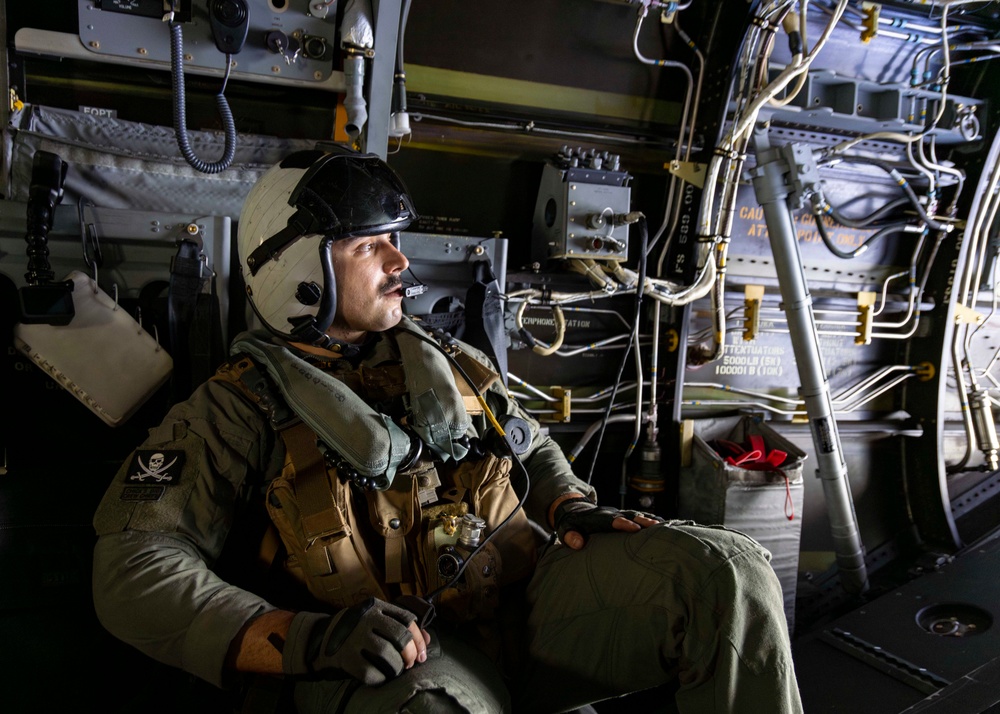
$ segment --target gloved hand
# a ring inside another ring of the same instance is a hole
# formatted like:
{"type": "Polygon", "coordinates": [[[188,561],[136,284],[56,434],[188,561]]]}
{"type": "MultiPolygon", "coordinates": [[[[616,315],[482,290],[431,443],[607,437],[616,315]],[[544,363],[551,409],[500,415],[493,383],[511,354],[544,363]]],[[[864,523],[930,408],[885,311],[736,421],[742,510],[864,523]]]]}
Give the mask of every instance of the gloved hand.
{"type": "Polygon", "coordinates": [[[663,521],[661,517],[633,510],[621,510],[611,507],[597,505],[585,498],[571,498],[560,503],[555,509],[554,522],[557,533],[561,541],[566,542],[566,533],[573,531],[578,533],[585,539],[593,533],[618,531],[637,531],[644,527],[663,521]],[[613,521],[619,518],[625,519],[616,526],[613,521]]]}
{"type": "Polygon", "coordinates": [[[304,612],[297,613],[292,621],[282,653],[283,672],[290,675],[323,674],[337,678],[352,677],[370,686],[377,685],[397,676],[403,671],[404,663],[401,651],[414,638],[408,626],[417,619],[412,612],[383,601],[370,598],[365,602],[345,609],[333,615],[304,612]]]}

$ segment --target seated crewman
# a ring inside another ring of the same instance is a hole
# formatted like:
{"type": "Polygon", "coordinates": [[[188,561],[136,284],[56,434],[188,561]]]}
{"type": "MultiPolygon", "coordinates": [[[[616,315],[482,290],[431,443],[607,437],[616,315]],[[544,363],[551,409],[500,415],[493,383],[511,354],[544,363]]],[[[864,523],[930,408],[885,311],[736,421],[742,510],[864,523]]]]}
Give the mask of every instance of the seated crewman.
{"type": "Polygon", "coordinates": [[[250,303],[265,329],[237,336],[230,361],[155,427],[117,474],[95,516],[94,601],[106,629],[155,659],[227,688],[244,672],[286,677],[299,712],[559,711],[671,682],[681,712],[801,712],[779,586],[764,549],[743,534],[598,506],[594,489],[575,477],[560,449],[506,391],[485,355],[463,343],[442,344],[402,313],[401,274],[409,265],[394,236],[417,216],[399,176],[380,158],[335,147],[293,154],[263,174],[246,199],[239,228],[239,257],[250,303]],[[280,545],[278,568],[233,567],[254,562],[265,526],[280,545]],[[559,535],[539,558],[530,519],[559,535]],[[530,437],[519,455],[496,429],[504,423],[530,437]],[[156,478],[147,478],[152,455],[158,455],[156,478]]]}

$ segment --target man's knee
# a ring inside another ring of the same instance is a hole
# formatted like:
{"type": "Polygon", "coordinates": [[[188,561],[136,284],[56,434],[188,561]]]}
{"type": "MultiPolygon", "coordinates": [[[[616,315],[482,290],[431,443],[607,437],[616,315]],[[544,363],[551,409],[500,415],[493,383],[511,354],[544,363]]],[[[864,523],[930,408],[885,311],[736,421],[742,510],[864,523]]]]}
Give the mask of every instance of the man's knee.
{"type": "Polygon", "coordinates": [[[727,570],[738,569],[742,576],[756,580],[774,577],[769,564],[771,554],[752,538],[740,532],[721,526],[705,526],[689,521],[672,521],[634,535],[641,538],[635,541],[634,557],[648,567],[665,570],[665,574],[680,575],[690,584],[718,577],[727,570]]]}
{"type": "Polygon", "coordinates": [[[668,524],[643,547],[650,562],[660,557],[672,570],[672,577],[685,583],[677,592],[687,594],[692,612],[714,619],[721,616],[723,627],[746,624],[741,622],[748,612],[755,612],[758,618],[784,625],[783,597],[780,583],[770,564],[770,553],[753,539],[737,531],[721,527],[703,526],[688,522],[668,524]]]}
{"type": "Polygon", "coordinates": [[[736,598],[741,602],[755,602],[767,611],[782,612],[783,602],[780,583],[770,563],[771,553],[750,537],[740,532],[723,527],[683,526],[705,544],[706,557],[702,560],[704,581],[714,583],[708,590],[714,590],[725,599],[736,598]]]}

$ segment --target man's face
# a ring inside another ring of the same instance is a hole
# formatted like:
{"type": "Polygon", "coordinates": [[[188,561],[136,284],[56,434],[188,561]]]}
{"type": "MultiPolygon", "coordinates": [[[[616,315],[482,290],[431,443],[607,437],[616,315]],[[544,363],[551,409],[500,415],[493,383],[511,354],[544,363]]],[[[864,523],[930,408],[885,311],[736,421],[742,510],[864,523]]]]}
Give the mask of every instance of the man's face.
{"type": "Polygon", "coordinates": [[[332,243],[332,256],[337,288],[337,308],[334,321],[327,333],[335,338],[347,342],[355,342],[363,338],[366,332],[386,330],[396,325],[402,317],[403,288],[400,273],[408,267],[408,260],[391,242],[389,233],[379,235],[339,240],[332,243]]]}

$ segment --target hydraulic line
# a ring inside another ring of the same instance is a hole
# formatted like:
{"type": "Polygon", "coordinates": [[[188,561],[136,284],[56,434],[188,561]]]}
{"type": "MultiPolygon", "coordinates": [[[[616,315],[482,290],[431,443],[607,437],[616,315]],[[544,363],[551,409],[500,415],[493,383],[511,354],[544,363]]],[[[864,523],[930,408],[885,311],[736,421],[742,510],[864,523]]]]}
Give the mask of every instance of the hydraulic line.
{"type": "MultiPolygon", "coordinates": [[[[989,232],[996,218],[998,205],[997,188],[1000,183],[1000,168],[996,159],[1000,152],[1000,132],[994,138],[985,165],[993,168],[981,177],[969,214],[962,250],[965,256],[964,266],[955,301],[956,305],[974,309],[977,301],[978,287],[981,283],[989,232]]],[[[968,344],[964,345],[965,360],[959,346],[962,331],[956,328],[952,336],[952,365],[957,385],[956,391],[962,410],[963,423],[967,434],[965,454],[958,463],[947,466],[947,471],[951,473],[963,471],[969,461],[973,440],[980,446],[989,465],[998,457],[983,432],[987,418],[982,413],[990,407],[979,391],[976,379],[975,369],[968,361],[968,344]],[[972,389],[964,376],[967,368],[972,389]],[[972,407],[977,409],[977,414],[973,416],[972,407]]]]}
{"type": "MultiPolygon", "coordinates": [[[[847,6],[849,0],[838,0],[833,16],[814,47],[807,54],[794,56],[789,64],[778,76],[761,88],[766,78],[766,62],[755,62],[758,72],[753,78],[753,87],[745,98],[741,94],[749,89],[740,84],[741,99],[736,102],[738,109],[733,118],[733,125],[709,161],[704,184],[705,188],[699,209],[696,231],[699,241],[696,263],[699,271],[692,285],[683,292],[684,297],[676,296],[673,304],[684,304],[710,293],[714,307],[712,314],[714,332],[712,344],[692,352],[696,361],[709,361],[719,358],[724,351],[725,327],[723,297],[729,232],[732,220],[736,182],[741,172],[744,154],[760,110],[801,74],[805,73],[829,38],[847,6]],[[714,212],[715,193],[720,184],[722,193],[719,213],[714,212]]],[[[752,53],[741,57],[744,77],[748,77],[747,70],[753,57],[752,53]]],[[[767,37],[765,58],[769,56],[773,33],[765,33],[767,37]]],[[[789,5],[777,6],[782,18],[789,5]]]]}
{"type": "MultiPolygon", "coordinates": [[[[951,231],[951,225],[941,223],[929,216],[910,184],[895,168],[882,161],[865,157],[852,157],[847,161],[873,165],[886,172],[902,190],[909,202],[917,213],[922,221],[934,230],[951,231]]],[[[857,222],[844,216],[829,204],[825,204],[823,208],[825,212],[831,215],[840,223],[853,227],[858,227],[857,222]]]]}
{"type": "MultiPolygon", "coordinates": [[[[629,354],[629,350],[634,346],[637,351],[639,347],[638,341],[639,325],[642,313],[641,309],[644,290],[638,287],[635,291],[635,304],[630,341],[625,350],[614,381],[614,385],[605,414],[603,425],[606,425],[614,404],[615,397],[629,354]]],[[[639,257],[637,286],[645,285],[647,269],[648,244],[649,240],[647,224],[645,216],[641,214],[637,223],[641,238],[641,250],[639,257]]],[[[589,468],[586,482],[590,483],[592,479],[604,434],[604,430],[602,426],[589,468]]],[[[637,392],[637,399],[642,400],[641,389],[637,392]]]]}
{"type": "Polygon", "coordinates": [[[836,246],[819,216],[817,216],[816,225],[818,233],[829,251],[839,258],[844,259],[852,259],[857,257],[867,250],[870,244],[887,235],[908,232],[923,232],[922,228],[905,223],[898,223],[885,226],[866,238],[858,247],[850,251],[842,251],[836,246]]]}

